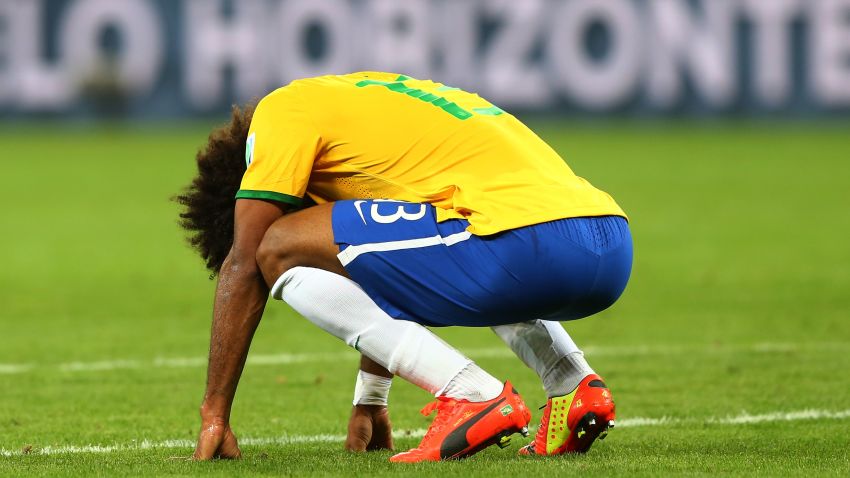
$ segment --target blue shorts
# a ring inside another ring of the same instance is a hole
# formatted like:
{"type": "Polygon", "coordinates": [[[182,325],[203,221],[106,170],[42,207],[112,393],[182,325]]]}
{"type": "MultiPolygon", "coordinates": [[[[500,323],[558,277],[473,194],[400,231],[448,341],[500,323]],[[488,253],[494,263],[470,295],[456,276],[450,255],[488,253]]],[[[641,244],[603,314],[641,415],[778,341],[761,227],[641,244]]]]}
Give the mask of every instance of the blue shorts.
{"type": "Polygon", "coordinates": [[[339,258],[350,275],[379,306],[392,317],[431,326],[493,326],[536,319],[573,320],[589,316],[605,309],[615,302],[626,286],[632,266],[632,241],[626,219],[616,216],[569,218],[515,229],[489,236],[475,236],[466,231],[469,224],[464,220],[436,221],[435,209],[432,205],[383,200],[348,200],[335,203],[332,216],[334,239],[340,248],[339,258]]]}

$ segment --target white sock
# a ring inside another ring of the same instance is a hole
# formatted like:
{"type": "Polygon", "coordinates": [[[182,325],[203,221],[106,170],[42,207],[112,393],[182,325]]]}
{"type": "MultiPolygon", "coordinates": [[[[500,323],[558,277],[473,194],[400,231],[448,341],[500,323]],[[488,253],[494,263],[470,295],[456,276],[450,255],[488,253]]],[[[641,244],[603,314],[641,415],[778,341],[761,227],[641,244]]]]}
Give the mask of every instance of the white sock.
{"type": "Polygon", "coordinates": [[[356,283],[345,277],[319,269],[304,267],[296,267],[287,271],[276,281],[271,291],[272,297],[283,300],[299,313],[324,330],[341,339],[394,374],[434,394],[444,391],[456,376],[473,362],[419,324],[401,320],[395,320],[378,307],[356,283]]]}
{"type": "Polygon", "coordinates": [[[383,377],[360,370],[359,369],[355,386],[353,405],[376,405],[387,406],[389,393],[392,382],[392,378],[383,377]]]}
{"type": "Polygon", "coordinates": [[[585,376],[595,373],[584,358],[583,354],[559,322],[536,320],[527,322],[492,327],[493,331],[508,344],[518,357],[538,374],[549,397],[564,395],[576,388],[585,376]]]}
{"type": "Polygon", "coordinates": [[[456,399],[463,399],[473,402],[478,402],[491,400],[500,395],[503,390],[504,385],[491,375],[474,363],[470,363],[448,383],[442,393],[445,396],[456,399]]]}

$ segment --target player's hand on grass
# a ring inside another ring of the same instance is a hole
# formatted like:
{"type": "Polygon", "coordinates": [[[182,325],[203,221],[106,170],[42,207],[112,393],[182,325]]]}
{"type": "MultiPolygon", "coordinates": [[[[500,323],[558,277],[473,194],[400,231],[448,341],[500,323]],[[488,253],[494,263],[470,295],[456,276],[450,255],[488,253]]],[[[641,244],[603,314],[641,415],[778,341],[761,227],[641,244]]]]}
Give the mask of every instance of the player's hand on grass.
{"type": "Polygon", "coordinates": [[[393,450],[392,429],[387,407],[380,405],[357,405],[353,407],[349,422],[347,439],[345,445],[345,449],[350,451],[359,452],[386,449],[393,450]]]}
{"type": "Polygon", "coordinates": [[[192,459],[199,460],[207,460],[215,458],[226,459],[237,459],[241,458],[241,452],[238,446],[236,438],[231,429],[230,425],[223,418],[215,418],[211,419],[203,419],[197,445],[192,459]]]}

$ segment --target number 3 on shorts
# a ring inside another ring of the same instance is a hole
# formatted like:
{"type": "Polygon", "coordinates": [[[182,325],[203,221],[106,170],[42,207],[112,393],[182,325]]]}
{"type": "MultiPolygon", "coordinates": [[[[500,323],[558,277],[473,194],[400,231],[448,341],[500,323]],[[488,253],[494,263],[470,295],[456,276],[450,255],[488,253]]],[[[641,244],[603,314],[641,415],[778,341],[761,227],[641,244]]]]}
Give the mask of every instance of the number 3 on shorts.
{"type": "MultiPolygon", "coordinates": [[[[424,204],[416,204],[399,201],[389,200],[374,200],[371,206],[370,211],[371,217],[376,223],[385,224],[393,223],[400,219],[412,221],[418,220],[424,217],[427,211],[427,206],[424,204]],[[400,203],[395,213],[388,215],[384,215],[379,212],[378,207],[380,202],[391,202],[400,203]],[[405,206],[418,206],[419,210],[412,213],[405,211],[405,206]]],[[[354,205],[362,219],[361,204],[365,201],[355,201],[354,205]]]]}

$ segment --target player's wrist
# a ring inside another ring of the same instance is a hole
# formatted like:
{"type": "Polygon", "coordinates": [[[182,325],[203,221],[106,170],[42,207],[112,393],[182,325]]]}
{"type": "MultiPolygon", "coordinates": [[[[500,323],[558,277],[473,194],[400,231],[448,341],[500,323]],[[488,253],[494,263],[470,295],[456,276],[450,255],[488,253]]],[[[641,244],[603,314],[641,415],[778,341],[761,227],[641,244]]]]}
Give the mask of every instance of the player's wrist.
{"type": "Polygon", "coordinates": [[[353,406],[379,406],[386,407],[388,404],[388,398],[390,389],[392,382],[392,378],[385,377],[360,370],[358,370],[353,402],[353,406]]]}
{"type": "Polygon", "coordinates": [[[230,404],[223,400],[219,400],[212,398],[205,398],[200,407],[200,416],[204,422],[219,422],[225,424],[229,422],[230,412],[230,404]]]}

